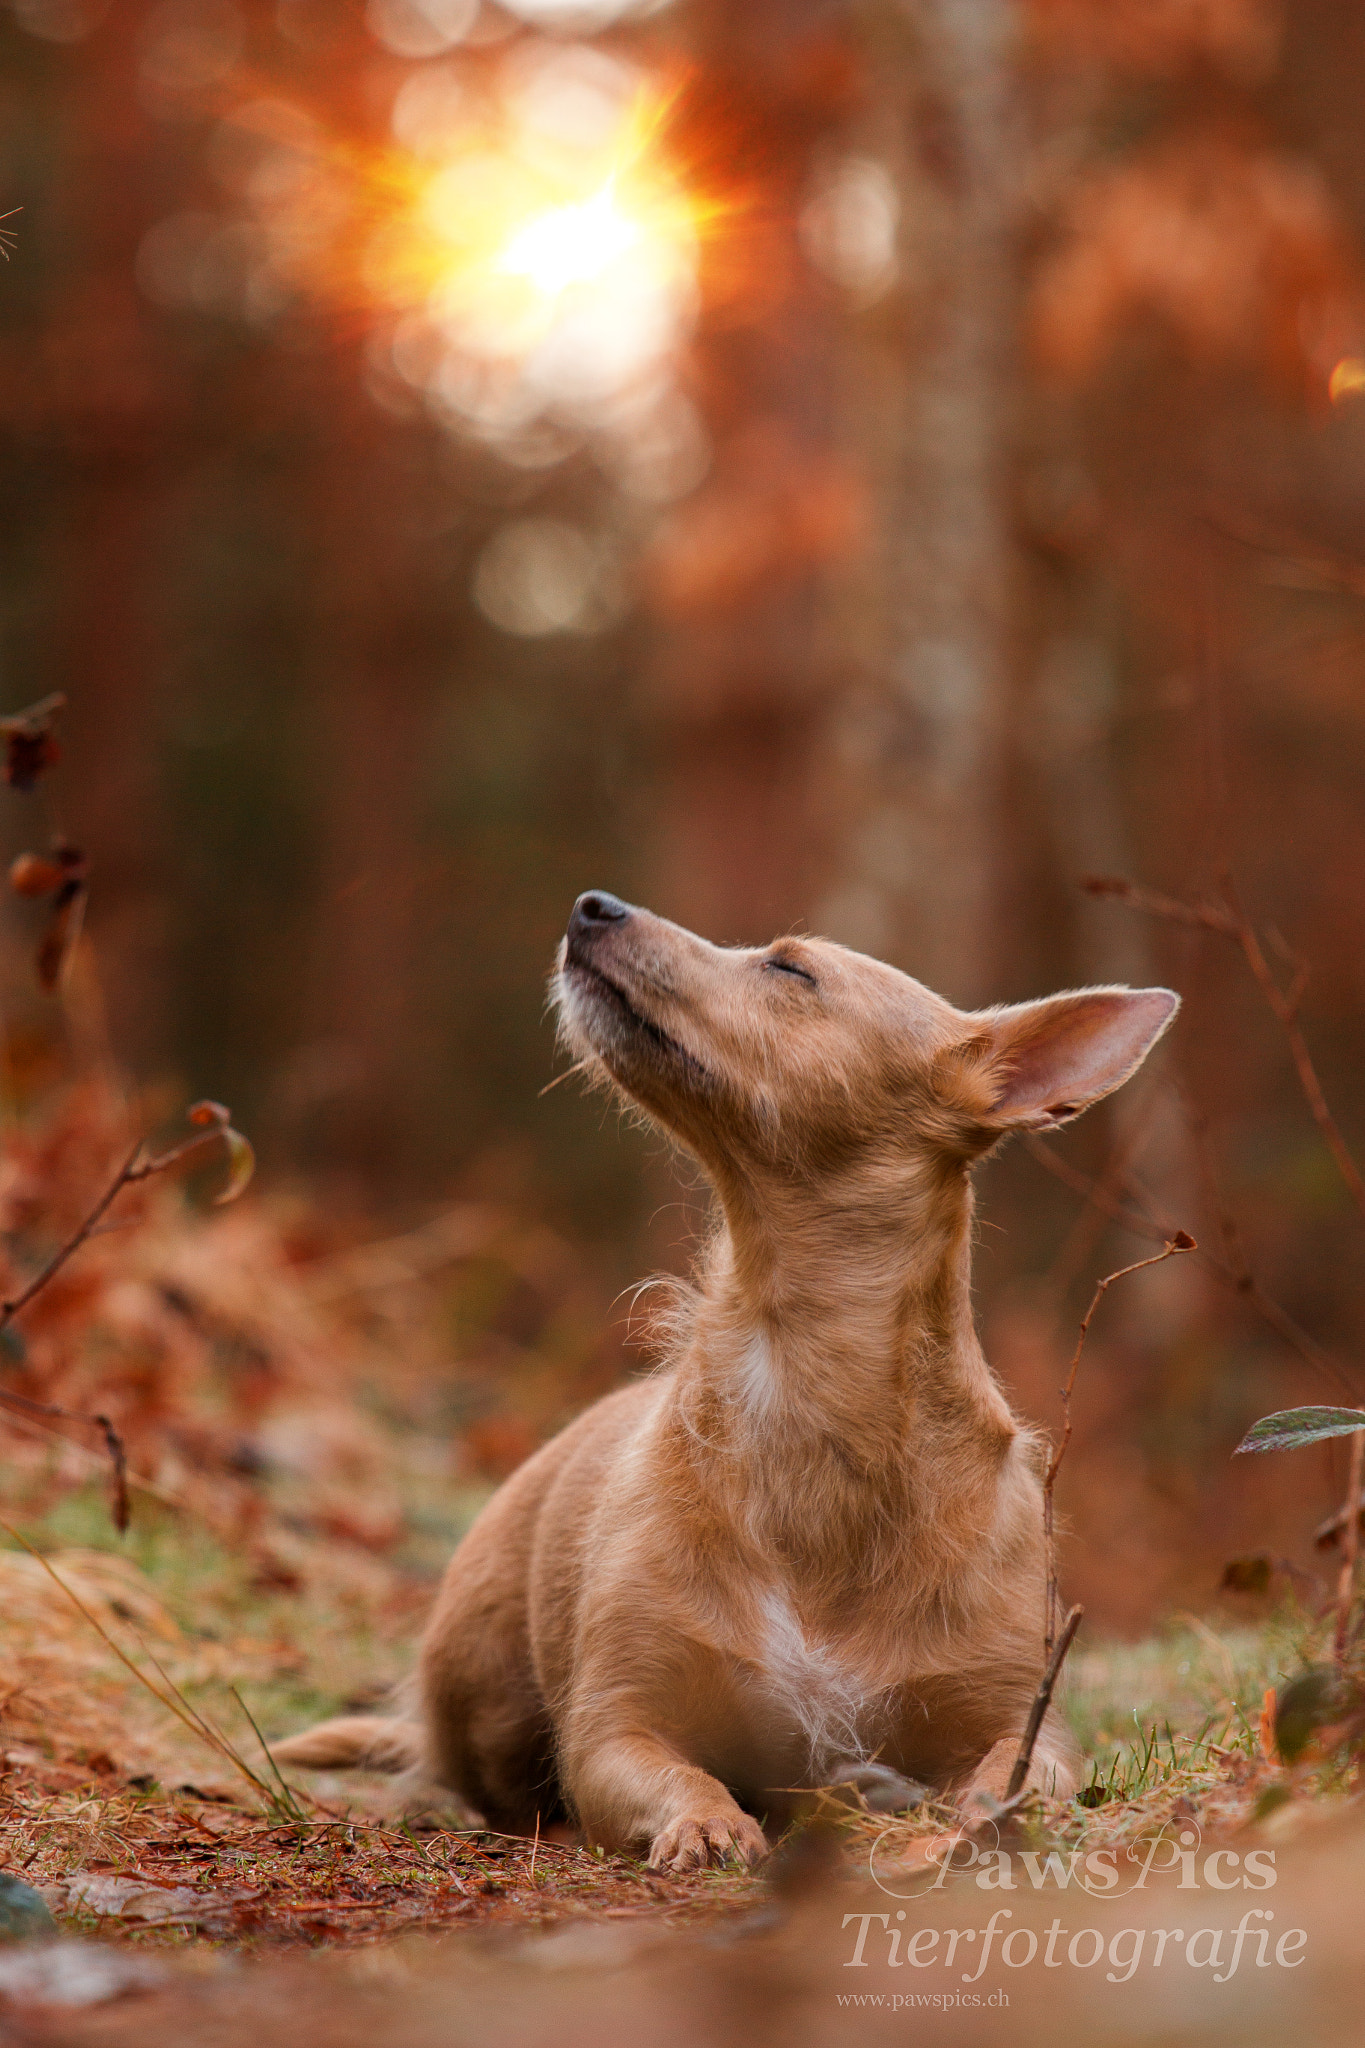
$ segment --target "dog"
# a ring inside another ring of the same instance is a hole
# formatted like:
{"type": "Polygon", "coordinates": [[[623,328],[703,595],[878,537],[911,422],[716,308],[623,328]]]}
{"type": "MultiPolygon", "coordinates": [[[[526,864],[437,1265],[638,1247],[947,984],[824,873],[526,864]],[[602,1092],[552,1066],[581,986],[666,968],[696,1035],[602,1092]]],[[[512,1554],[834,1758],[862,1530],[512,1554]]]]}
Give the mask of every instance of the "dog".
{"type": "MultiPolygon", "coordinates": [[[[1045,1587],[1040,1440],[1014,1416],[979,1347],[970,1296],[974,1163],[1012,1132],[1054,1128],[1120,1086],[1145,1058],[1179,1007],[1170,990],[1098,987],[966,1014],[900,971],[825,940],[787,937],[764,949],[723,948],[600,891],[576,902],[551,983],[564,1041],[577,1060],[696,1157],[715,1190],[717,1219],[665,1365],[599,1401],[522,1465],[489,1502],[455,1552],[424,1638],[410,1718],[345,1717],[283,1742],[276,1755],[295,1766],[425,1772],[491,1827],[517,1833],[564,1809],[592,1840],[674,1873],[732,1860],[756,1864],[792,1790],[841,1783],[909,1803],[924,1786],[948,1798],[1003,1797],[1041,1672],[1045,1587]]],[[[1075,1760],[1068,1734],[1049,1716],[1034,1748],[1030,1781],[1059,1797],[1075,1788],[1075,1760]]]]}

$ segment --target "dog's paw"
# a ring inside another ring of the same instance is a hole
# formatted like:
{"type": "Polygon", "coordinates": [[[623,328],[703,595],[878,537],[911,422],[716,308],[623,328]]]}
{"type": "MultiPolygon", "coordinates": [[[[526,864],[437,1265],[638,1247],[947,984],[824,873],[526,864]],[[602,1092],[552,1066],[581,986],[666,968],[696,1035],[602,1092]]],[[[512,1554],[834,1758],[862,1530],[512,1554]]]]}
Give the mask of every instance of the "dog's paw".
{"type": "MultiPolygon", "coordinates": [[[[995,1816],[998,1809],[1008,1801],[1010,1784],[1019,1747],[1019,1740],[1012,1736],[998,1741],[987,1754],[957,1798],[958,1810],[964,1822],[970,1825],[995,1816]]],[[[1067,1757],[1039,1743],[1034,1752],[1026,1781],[1026,1789],[1050,1799],[1063,1800],[1071,1796],[1076,1784],[1076,1774],[1067,1757]]]]}
{"type": "Polygon", "coordinates": [[[967,1784],[960,1789],[956,1803],[964,1818],[974,1815],[978,1819],[986,1812],[1005,1801],[1018,1750],[1017,1744],[1011,1742],[996,1745],[978,1767],[967,1784]]]}
{"type": "Polygon", "coordinates": [[[649,1869],[678,1874],[735,1861],[750,1869],[767,1855],[768,1846],[761,1827],[751,1817],[741,1814],[681,1816],[658,1833],[650,1848],[649,1869]]]}

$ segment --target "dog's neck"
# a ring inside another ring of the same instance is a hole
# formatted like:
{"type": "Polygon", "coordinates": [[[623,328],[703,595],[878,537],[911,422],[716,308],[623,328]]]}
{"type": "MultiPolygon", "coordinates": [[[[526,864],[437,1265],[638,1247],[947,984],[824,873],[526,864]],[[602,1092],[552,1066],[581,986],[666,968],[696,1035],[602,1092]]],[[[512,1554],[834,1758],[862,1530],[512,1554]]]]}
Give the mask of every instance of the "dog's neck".
{"type": "Polygon", "coordinates": [[[693,1335],[679,1366],[680,1392],[732,1468],[737,1461],[765,1472],[794,1461],[846,1472],[851,1484],[903,1487],[918,1472],[917,1490],[939,1487],[931,1468],[995,1465],[1018,1428],[984,1360],[975,1330],[969,1289],[973,1196],[966,1171],[920,1169],[885,1175],[877,1186],[825,1191],[766,1185],[757,1200],[743,1183],[721,1187],[724,1222],[705,1265],[693,1335]]]}

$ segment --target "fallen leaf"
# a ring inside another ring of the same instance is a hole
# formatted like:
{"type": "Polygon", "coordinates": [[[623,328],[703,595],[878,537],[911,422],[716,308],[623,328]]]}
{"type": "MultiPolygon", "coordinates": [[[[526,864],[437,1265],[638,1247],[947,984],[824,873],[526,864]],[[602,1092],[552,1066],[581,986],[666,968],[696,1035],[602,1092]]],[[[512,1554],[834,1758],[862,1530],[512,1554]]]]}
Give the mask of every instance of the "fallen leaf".
{"type": "Polygon", "coordinates": [[[159,1923],[174,1920],[196,1919],[204,1903],[203,1895],[187,1887],[165,1886],[142,1878],[93,1873],[70,1879],[65,1886],[65,1904],[69,1910],[80,1908],[103,1917],[159,1923]]]}
{"type": "Polygon", "coordinates": [[[64,1886],[66,1910],[83,1910],[104,1918],[158,1925],[174,1923],[212,1931],[223,1929],[230,1921],[235,1909],[260,1897],[259,1889],[241,1887],[218,1891],[204,1891],[184,1886],[164,1885],[141,1877],[116,1876],[97,1872],[79,1875],[64,1886]]]}
{"type": "Polygon", "coordinates": [[[166,1972],[156,1964],[113,1947],[64,1939],[0,1954],[0,2000],[36,2006],[89,2007],[132,1992],[159,1988],[166,1980],[166,1972]]]}

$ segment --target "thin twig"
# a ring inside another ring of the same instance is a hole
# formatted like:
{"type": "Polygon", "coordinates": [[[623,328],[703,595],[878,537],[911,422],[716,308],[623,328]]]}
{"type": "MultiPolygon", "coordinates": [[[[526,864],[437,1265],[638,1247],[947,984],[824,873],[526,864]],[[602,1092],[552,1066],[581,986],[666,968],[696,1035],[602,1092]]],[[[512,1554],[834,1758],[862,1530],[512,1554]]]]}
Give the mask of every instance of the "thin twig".
{"type": "Polygon", "coordinates": [[[1352,1433],[1348,1482],[1345,1503],[1345,1523],[1342,1534],[1343,1555],[1337,1588],[1334,1654],[1339,1668],[1344,1665],[1349,1637],[1349,1627],[1354,1595],[1356,1568],[1359,1550],[1359,1528],[1361,1505],[1362,1481],[1365,1477],[1365,1429],[1352,1433]]]}
{"type": "Polygon", "coordinates": [[[1359,1383],[1271,1297],[1267,1296],[1253,1275],[1248,1272],[1236,1281],[1237,1290],[1268,1326],[1308,1364],[1327,1378],[1343,1393],[1353,1400],[1359,1400],[1359,1383]]]}
{"type": "Polygon", "coordinates": [[[1358,560],[1282,529],[1276,529],[1220,507],[1208,509],[1203,516],[1208,525],[1244,547],[1274,559],[1294,574],[1296,581],[1288,587],[1322,590],[1340,590],[1356,596],[1365,596],[1365,567],[1358,560]]]}
{"type": "Polygon", "coordinates": [[[16,1298],[0,1303],[0,1332],[24,1309],[89,1238],[124,1187],[142,1182],[167,1170],[207,1147],[220,1143],[229,1134],[226,1116],[222,1121],[162,1153],[141,1159],[144,1143],[140,1137],[122,1167],[78,1227],[16,1298]]]}
{"type": "Polygon", "coordinates": [[[79,1226],[17,1296],[0,1304],[0,1330],[4,1329],[51,1280],[86,1240],[122,1190],[134,1176],[143,1141],[139,1138],[122,1167],[79,1226]]]}
{"type": "Polygon", "coordinates": [[[127,1531],[131,1516],[126,1448],[122,1438],[104,1413],[95,1413],[91,1419],[101,1430],[110,1459],[112,1472],[112,1496],[111,1511],[116,1531],[121,1534],[127,1531]]]}
{"type": "Polygon", "coordinates": [[[1228,909],[1204,900],[1190,903],[1117,876],[1086,875],[1079,878],[1079,886],[1084,893],[1094,896],[1112,896],[1150,915],[1234,937],[1238,936],[1236,920],[1228,909]]]}
{"type": "Polygon", "coordinates": [[[1048,1709],[1061,1667],[1070,1648],[1083,1615],[1083,1608],[1076,1604],[1069,1612],[1055,1644],[1051,1646],[1048,1661],[1034,1698],[1006,1793],[1007,1804],[1018,1796],[1024,1787],[1041,1724],[1048,1709]]]}
{"type": "Polygon", "coordinates": [[[1161,1243],[1168,1241],[1171,1233],[1151,1216],[1128,1207],[1107,1187],[1104,1180],[1092,1178],[1061,1157],[1036,1133],[1024,1133],[1023,1143],[1039,1164],[1065,1185],[1091,1203],[1112,1221],[1121,1225],[1135,1235],[1161,1243]]]}
{"type": "Polygon", "coordinates": [[[1231,874],[1225,871],[1220,879],[1225,898],[1237,921],[1237,940],[1268,1005],[1283,1030],[1307,1105],[1335,1160],[1343,1180],[1358,1210],[1365,1216],[1365,1182],[1329,1108],[1297,1016],[1302,991],[1300,974],[1289,992],[1282,991],[1262,949],[1254,929],[1242,909],[1231,874]]]}
{"type": "Polygon", "coordinates": [[[1091,876],[1082,878],[1080,887],[1091,895],[1110,895],[1147,914],[1216,931],[1237,943],[1267,1004],[1285,1036],[1304,1098],[1358,1210],[1365,1216],[1365,1181],[1330,1110],[1298,1018],[1307,971],[1300,962],[1288,991],[1281,988],[1241,902],[1230,871],[1225,865],[1218,876],[1223,903],[1188,903],[1118,877],[1091,876]]]}
{"type": "MultiPolygon", "coordinates": [[[[0,1302],[0,1331],[4,1330],[53,1279],[78,1249],[97,1232],[106,1213],[123,1189],[163,1172],[209,1146],[234,1139],[227,1112],[214,1105],[200,1105],[196,1108],[213,1110],[213,1125],[166,1151],[142,1159],[144,1142],[140,1137],[114,1177],[82,1221],[16,1297],[0,1302]]],[[[129,1487],[126,1448],[108,1416],[72,1411],[56,1404],[41,1403],[8,1389],[0,1389],[0,1405],[26,1416],[74,1422],[101,1430],[111,1461],[113,1480],[112,1514],[118,1532],[126,1532],[130,1518],[129,1487]]]]}
{"type": "Polygon", "coordinates": [[[1183,1230],[1171,1237],[1160,1252],[1110,1273],[1098,1282],[1080,1327],[1066,1382],[1060,1391],[1063,1409],[1063,1428],[1061,1438],[1050,1459],[1044,1481],[1043,1514],[1047,1577],[1044,1644],[1045,1654],[1051,1655],[1055,1642],[1058,1601],[1058,1582],[1054,1516],[1054,1486],[1072,1435],[1072,1398],[1082,1354],[1093,1316],[1107,1290],[1123,1277],[1160,1263],[1173,1256],[1197,1250],[1196,1241],[1183,1230]]]}
{"type": "MultiPolygon", "coordinates": [[[[1239,1261],[1232,1265],[1201,1246],[1197,1255],[1200,1266],[1241,1297],[1300,1358],[1350,1397],[1356,1398],[1360,1389],[1345,1368],[1297,1323],[1279,1303],[1266,1293],[1247,1264],[1238,1239],[1239,1261]]],[[[1138,1211],[1122,1203],[1099,1181],[1091,1178],[1060,1157],[1035,1133],[1024,1139],[1035,1160],[1046,1170],[1130,1233],[1157,1242],[1167,1241],[1173,1234],[1171,1226],[1147,1211],[1138,1211]]],[[[1220,1230],[1227,1242],[1224,1214],[1219,1207],[1220,1230]]]]}
{"type": "MultiPolygon", "coordinates": [[[[1046,1280],[1059,1304],[1065,1300],[1075,1283],[1090,1269],[1106,1227],[1106,1212],[1098,1205],[1085,1205],[1075,1217],[1064,1242],[1048,1269],[1046,1280]]],[[[1120,1134],[1102,1168],[1100,1184],[1115,1200],[1124,1197],[1139,1157],[1151,1141],[1154,1119],[1150,1095],[1142,1100],[1126,1131],[1120,1134]]],[[[1157,1242],[1164,1242],[1174,1233],[1174,1225],[1157,1233],[1157,1242]]]]}
{"type": "Polygon", "coordinates": [[[1260,1315],[1263,1321],[1307,1363],[1332,1381],[1343,1392],[1355,1398],[1358,1389],[1347,1371],[1294,1320],[1284,1308],[1263,1291],[1250,1265],[1237,1223],[1224,1200],[1213,1164],[1207,1119],[1189,1100],[1185,1101],[1186,1118],[1200,1163],[1206,1193],[1217,1220],[1226,1255],[1224,1262],[1204,1253],[1204,1262],[1260,1315]]]}
{"type": "MultiPolygon", "coordinates": [[[[48,1411],[39,1404],[27,1402],[23,1396],[0,1392],[0,1403],[11,1403],[19,1410],[8,1417],[9,1428],[31,1432],[36,1439],[59,1445],[83,1458],[92,1466],[103,1466],[98,1454],[71,1440],[58,1431],[48,1428],[40,1418],[48,1411]]],[[[208,1519],[187,1500],[130,1469],[126,1481],[131,1492],[141,1492],[177,1513],[190,1515],[202,1521],[208,1519]]],[[[74,1411],[57,1410],[58,1414],[68,1419],[74,1416],[74,1411]]],[[[80,1420],[94,1420],[81,1415],[80,1420]]]]}
{"type": "Polygon", "coordinates": [[[126,1532],[130,1518],[129,1483],[126,1449],[122,1439],[107,1416],[70,1410],[56,1404],[42,1404],[9,1389],[0,1389],[0,1406],[27,1419],[45,1418],[69,1421],[100,1429],[111,1462],[113,1482],[112,1517],[119,1534],[126,1532]]]}

